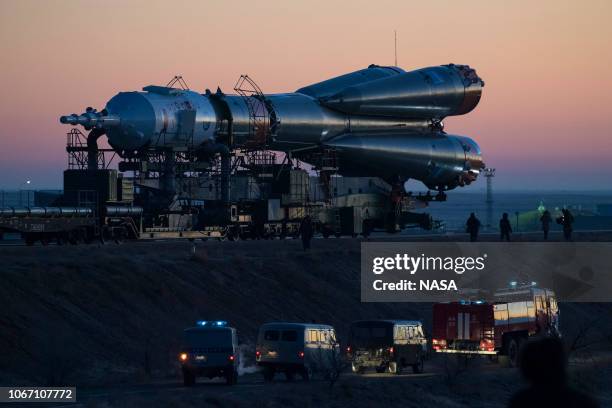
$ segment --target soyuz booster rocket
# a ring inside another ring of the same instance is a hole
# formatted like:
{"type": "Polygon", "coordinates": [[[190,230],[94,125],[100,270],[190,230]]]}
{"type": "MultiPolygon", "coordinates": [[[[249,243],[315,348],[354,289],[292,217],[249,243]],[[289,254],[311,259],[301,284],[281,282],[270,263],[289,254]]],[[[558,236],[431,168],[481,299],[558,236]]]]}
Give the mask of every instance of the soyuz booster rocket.
{"type": "Polygon", "coordinates": [[[61,116],[61,123],[81,126],[107,135],[109,144],[124,158],[147,149],[193,149],[197,152],[219,152],[218,146],[223,145],[226,149],[257,148],[288,152],[294,157],[325,151],[334,151],[338,160],[338,172],[343,175],[380,177],[387,180],[420,179],[428,188],[442,191],[472,183],[484,167],[479,146],[471,138],[447,134],[441,122],[445,117],[465,114],[477,107],[484,83],[470,66],[450,64],[406,72],[402,68],[376,65],[301,88],[292,93],[274,94],[255,93],[231,95],[219,91],[201,94],[193,91],[161,86],[147,86],[140,92],[121,92],[114,96],[100,112],[88,107],[86,113],[61,116]]]}

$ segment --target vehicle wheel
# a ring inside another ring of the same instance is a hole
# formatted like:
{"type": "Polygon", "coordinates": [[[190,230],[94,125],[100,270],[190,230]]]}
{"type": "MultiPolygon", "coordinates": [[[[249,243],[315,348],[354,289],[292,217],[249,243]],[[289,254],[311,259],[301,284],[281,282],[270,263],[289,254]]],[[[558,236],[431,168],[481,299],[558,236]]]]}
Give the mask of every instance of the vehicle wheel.
{"type": "Polygon", "coordinates": [[[77,243],[78,244],[82,244],[86,242],[86,235],[85,231],[81,228],[82,229],[76,229],[74,232],[74,238],[77,243]]]}
{"type": "Polygon", "coordinates": [[[413,373],[418,374],[423,372],[424,370],[424,361],[422,357],[419,357],[418,362],[412,366],[413,369],[413,373]]]}
{"type": "Polygon", "coordinates": [[[191,386],[195,385],[195,376],[192,372],[185,370],[183,370],[183,378],[184,386],[191,386]]]}
{"type": "Polygon", "coordinates": [[[27,246],[33,246],[35,242],[35,239],[33,235],[31,234],[26,234],[24,239],[27,246]]]}
{"type": "Polygon", "coordinates": [[[118,228],[118,229],[114,231],[114,240],[116,244],[122,244],[125,239],[127,236],[127,231],[123,228],[118,228]]]}
{"type": "Polygon", "coordinates": [[[509,340],[507,352],[509,363],[511,367],[517,367],[518,363],[519,347],[518,343],[516,339],[513,338],[509,340]]]}
{"type": "Polygon", "coordinates": [[[352,366],[352,371],[353,373],[362,374],[365,372],[365,368],[361,366],[355,365],[355,363],[352,363],[351,368],[352,366]]]}
{"type": "Polygon", "coordinates": [[[377,373],[381,373],[385,372],[385,367],[377,367],[376,370],[377,373]]]}
{"type": "Polygon", "coordinates": [[[314,372],[310,366],[307,365],[306,364],[302,370],[301,374],[304,381],[309,381],[313,380],[314,374],[314,372]]]}
{"type": "Polygon", "coordinates": [[[266,366],[263,371],[263,373],[264,381],[268,382],[272,382],[275,374],[275,369],[272,367],[266,366]]]}
{"type": "Polygon", "coordinates": [[[83,233],[84,241],[85,244],[91,244],[93,241],[95,237],[95,232],[93,228],[90,228],[88,227],[83,229],[83,233]]]}
{"type": "Polygon", "coordinates": [[[390,362],[388,366],[388,372],[392,374],[400,374],[401,370],[398,363],[396,362],[390,362]]]}
{"type": "Polygon", "coordinates": [[[233,385],[237,384],[238,380],[238,373],[234,370],[233,369],[230,373],[226,374],[226,384],[229,385],[233,385]]]}
{"type": "Polygon", "coordinates": [[[289,382],[290,382],[294,381],[295,377],[295,372],[291,370],[287,370],[285,373],[286,380],[289,382]]]}

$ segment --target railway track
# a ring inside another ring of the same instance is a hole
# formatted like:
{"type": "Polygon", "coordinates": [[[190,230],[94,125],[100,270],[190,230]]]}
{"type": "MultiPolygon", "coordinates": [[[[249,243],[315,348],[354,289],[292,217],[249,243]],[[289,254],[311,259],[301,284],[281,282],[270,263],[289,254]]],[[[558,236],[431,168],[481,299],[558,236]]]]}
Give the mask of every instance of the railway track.
{"type": "MultiPolygon", "coordinates": [[[[400,234],[378,233],[374,233],[367,239],[375,241],[455,241],[460,242],[469,240],[469,235],[465,233],[448,232],[446,233],[414,234],[404,233],[400,234]]],[[[574,231],[574,241],[578,242],[585,241],[610,241],[612,238],[612,230],[585,230],[585,231],[574,231]]],[[[119,244],[123,242],[143,243],[148,242],[167,242],[188,241],[193,240],[194,242],[213,241],[219,241],[236,242],[241,240],[232,241],[225,238],[208,238],[196,239],[183,237],[181,238],[151,238],[118,242],[119,244]]],[[[512,235],[513,241],[518,242],[531,242],[542,241],[542,233],[538,231],[516,233],[512,235]]],[[[0,241],[0,247],[27,246],[26,241],[19,239],[5,239],[0,241]]],[[[499,241],[499,233],[479,233],[479,241],[486,242],[499,241]]],[[[563,234],[559,231],[555,231],[550,233],[548,242],[560,242],[564,241],[563,234]]],[[[321,236],[316,236],[312,239],[318,240],[333,239],[365,239],[362,237],[355,238],[347,236],[325,238],[321,236]]],[[[67,244],[59,245],[55,242],[49,242],[47,246],[70,246],[73,244],[67,244]]],[[[116,245],[117,242],[111,241],[106,241],[105,245],[116,245]]],[[[76,245],[95,245],[97,241],[89,244],[82,243],[76,245]]],[[[299,238],[291,237],[286,237],[285,240],[294,240],[299,238]]],[[[276,240],[281,239],[277,237],[271,240],[276,240]]],[[[36,246],[42,246],[39,242],[36,246]]]]}

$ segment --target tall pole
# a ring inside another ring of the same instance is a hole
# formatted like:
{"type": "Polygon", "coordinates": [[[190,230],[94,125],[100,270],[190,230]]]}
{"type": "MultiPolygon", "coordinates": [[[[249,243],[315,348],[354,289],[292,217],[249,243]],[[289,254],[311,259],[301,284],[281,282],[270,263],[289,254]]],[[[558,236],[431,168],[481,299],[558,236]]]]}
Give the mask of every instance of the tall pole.
{"type": "Polygon", "coordinates": [[[394,66],[397,66],[397,32],[398,31],[394,30],[394,53],[395,57],[394,62],[394,66]]]}
{"type": "Polygon", "coordinates": [[[486,216],[486,228],[491,230],[493,226],[493,193],[492,180],[495,175],[495,168],[485,168],[484,171],[484,175],[486,179],[486,207],[487,211],[486,216]]]}
{"type": "MultiPolygon", "coordinates": [[[[20,184],[19,197],[19,204],[20,206],[24,206],[23,202],[23,186],[32,184],[31,183],[31,180],[27,180],[20,184]]],[[[25,206],[30,206],[29,201],[29,191],[28,189],[27,194],[28,201],[27,204],[25,206]]]]}

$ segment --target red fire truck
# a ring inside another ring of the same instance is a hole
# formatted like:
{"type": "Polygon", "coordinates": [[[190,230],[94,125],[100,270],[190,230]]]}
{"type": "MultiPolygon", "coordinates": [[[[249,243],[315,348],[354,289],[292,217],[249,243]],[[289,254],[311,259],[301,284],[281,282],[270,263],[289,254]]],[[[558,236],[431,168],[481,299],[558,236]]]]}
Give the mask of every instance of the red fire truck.
{"type": "Polygon", "coordinates": [[[513,282],[510,287],[496,292],[492,302],[476,301],[464,301],[435,304],[433,308],[433,335],[432,344],[434,351],[441,353],[475,354],[486,355],[506,355],[513,366],[517,364],[518,352],[523,342],[532,336],[558,336],[559,311],[553,291],[536,287],[535,285],[518,285],[513,282]]]}

